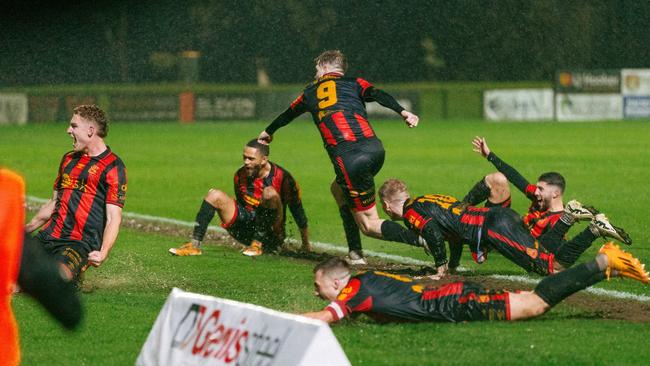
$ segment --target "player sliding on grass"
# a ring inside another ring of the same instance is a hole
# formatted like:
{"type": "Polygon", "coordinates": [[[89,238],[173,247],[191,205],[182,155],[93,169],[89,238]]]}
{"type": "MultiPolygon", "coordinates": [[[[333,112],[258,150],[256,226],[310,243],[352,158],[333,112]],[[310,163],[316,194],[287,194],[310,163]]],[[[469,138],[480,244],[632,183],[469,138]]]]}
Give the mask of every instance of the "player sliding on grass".
{"type": "Polygon", "coordinates": [[[315,295],[331,302],[324,310],[302,314],[308,317],[331,323],[363,313],[380,322],[396,321],[419,322],[453,322],[491,320],[521,320],[540,316],[567,297],[576,292],[591,286],[611,276],[627,277],[646,283],[650,282],[650,277],[639,260],[608,242],[600,250],[595,260],[573,267],[555,275],[544,278],[532,291],[511,292],[485,289],[481,284],[470,282],[457,282],[435,287],[418,283],[407,277],[381,272],[364,272],[352,277],[348,263],[338,258],[331,258],[317,265],[314,270],[315,295]]]}
{"type": "MultiPolygon", "coordinates": [[[[487,259],[487,251],[494,249],[527,271],[545,275],[560,271],[573,265],[586,248],[571,242],[562,242],[551,247],[545,247],[532,235],[519,215],[512,209],[500,206],[490,207],[475,207],[450,196],[435,194],[411,198],[404,182],[396,179],[389,179],[378,189],[384,211],[394,220],[403,220],[407,226],[426,240],[425,248],[433,255],[438,276],[443,276],[447,271],[447,259],[445,245],[445,240],[469,244],[474,260],[479,264],[487,259]]],[[[567,209],[563,213],[573,218],[573,210],[567,209]]]]}
{"type": "Polygon", "coordinates": [[[243,153],[244,164],[234,175],[235,200],[219,189],[210,189],[205,197],[197,214],[191,242],[185,244],[179,248],[171,248],[168,252],[178,256],[202,255],[201,245],[210,222],[217,211],[223,226],[236,241],[248,246],[242,253],[247,256],[257,256],[263,254],[263,251],[272,251],[282,246],[285,236],[286,206],[288,206],[301,232],[302,250],[311,251],[308,235],[307,218],[302,205],[299,186],[287,170],[268,160],[269,147],[253,139],[246,144],[243,153]]]}
{"type": "Polygon", "coordinates": [[[65,154],[60,163],[54,186],[53,197],[45,203],[24,229],[30,233],[44,226],[36,237],[47,251],[63,264],[66,275],[70,278],[78,279],[79,275],[90,265],[98,267],[106,260],[117,238],[122,218],[122,208],[125,202],[127,186],[126,168],[120,158],[105,144],[104,139],[108,132],[108,120],[104,112],[96,105],[82,105],[75,108],[67,132],[73,140],[73,150],[65,154]]]}
{"type": "Polygon", "coordinates": [[[381,239],[415,244],[418,240],[402,226],[379,218],[375,204],[375,192],[374,177],[383,166],[385,153],[383,146],[368,121],[365,103],[375,101],[399,114],[410,128],[417,126],[419,120],[416,115],[404,109],[393,97],[362,78],[346,77],[347,63],[346,57],[339,50],[330,50],[322,53],[315,59],[316,79],[305,88],[302,94],[259,135],[259,142],[270,143],[275,132],[305,112],[310,112],[323,140],[327,152],[333,165],[336,177],[331,186],[331,191],[338,205],[349,249],[348,260],[354,264],[364,264],[359,228],[365,235],[381,239]]]}
{"type": "MultiPolygon", "coordinates": [[[[589,226],[570,240],[572,248],[581,254],[590,246],[597,237],[611,237],[627,244],[632,244],[631,240],[624,230],[611,224],[605,215],[588,206],[583,206],[580,202],[573,200],[564,205],[563,196],[566,184],[563,176],[555,172],[549,172],[541,174],[536,184],[531,184],[517,171],[503,161],[491,151],[484,137],[475,137],[472,142],[474,151],[478,153],[494,164],[498,171],[486,176],[477,183],[462,200],[474,207],[485,200],[485,207],[497,206],[510,207],[511,200],[509,182],[513,184],[532,201],[528,212],[522,219],[535,239],[548,249],[554,251],[556,247],[564,244],[564,237],[573,224],[580,220],[591,220],[589,226]]],[[[451,253],[450,267],[457,267],[463,247],[450,243],[451,253]]]]}

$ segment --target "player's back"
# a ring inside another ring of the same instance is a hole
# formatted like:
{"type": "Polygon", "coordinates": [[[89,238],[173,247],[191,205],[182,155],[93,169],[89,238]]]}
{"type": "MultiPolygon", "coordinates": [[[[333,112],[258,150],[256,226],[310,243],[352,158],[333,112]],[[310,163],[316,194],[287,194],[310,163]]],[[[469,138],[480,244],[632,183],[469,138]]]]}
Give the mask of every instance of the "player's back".
{"type": "Polygon", "coordinates": [[[473,218],[477,215],[484,216],[484,213],[476,213],[468,209],[473,206],[468,206],[459,201],[454,197],[446,195],[436,194],[430,194],[417,197],[407,202],[404,208],[404,218],[414,227],[418,228],[424,226],[428,220],[435,220],[438,226],[447,240],[458,240],[468,243],[476,243],[479,230],[483,222],[480,218],[473,218]]]}
{"type": "Polygon", "coordinates": [[[363,95],[365,90],[372,85],[365,80],[358,78],[343,77],[337,74],[329,74],[309,84],[304,90],[302,102],[312,115],[313,120],[319,129],[326,145],[333,146],[347,142],[356,142],[375,137],[375,134],[367,119],[367,115],[363,95]]]}

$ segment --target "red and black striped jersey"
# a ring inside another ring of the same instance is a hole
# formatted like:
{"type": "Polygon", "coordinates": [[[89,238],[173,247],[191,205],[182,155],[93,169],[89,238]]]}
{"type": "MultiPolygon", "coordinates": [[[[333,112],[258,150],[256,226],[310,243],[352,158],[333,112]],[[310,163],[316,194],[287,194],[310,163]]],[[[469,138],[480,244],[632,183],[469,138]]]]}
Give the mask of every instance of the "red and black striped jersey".
{"type": "Polygon", "coordinates": [[[68,152],[62,158],[53,188],[57,192],[56,205],[53,213],[39,234],[46,241],[58,240],[75,241],[88,245],[91,250],[100,250],[106,221],[106,205],[110,204],[122,207],[125,202],[127,187],[127,174],[125,166],[119,157],[108,148],[98,156],[90,156],[81,152],[68,152]]]}
{"type": "MultiPolygon", "coordinates": [[[[365,272],[351,278],[347,285],[340,293],[336,300],[330,303],[325,309],[333,315],[334,322],[357,313],[364,313],[379,322],[400,321],[405,322],[433,321],[450,322],[469,320],[489,319],[478,311],[478,315],[472,301],[484,302],[498,300],[504,301],[507,308],[508,304],[508,294],[504,293],[487,295],[480,291],[483,287],[471,283],[457,282],[447,284],[437,287],[428,286],[415,282],[411,278],[383,272],[365,272]]],[[[504,312],[499,319],[509,319],[509,313],[504,312]]]]}
{"type": "Polygon", "coordinates": [[[505,175],[508,180],[523,193],[531,202],[528,212],[523,218],[524,222],[529,229],[534,238],[538,238],[544,234],[554,226],[561,216],[562,212],[540,211],[536,200],[535,193],[537,186],[528,182],[519,172],[502,160],[492,152],[486,157],[499,171],[505,175]]]}
{"type": "Polygon", "coordinates": [[[234,179],[234,187],[236,198],[238,203],[249,211],[255,211],[261,202],[263,190],[267,187],[273,187],[278,193],[285,208],[288,205],[296,223],[299,228],[305,228],[307,225],[307,218],[302,205],[301,196],[301,191],[299,185],[288,171],[275,163],[269,162],[271,168],[268,175],[262,178],[250,177],[245,167],[241,167],[235,174],[234,179]]]}
{"type": "Polygon", "coordinates": [[[277,118],[266,128],[266,132],[272,135],[275,131],[303,113],[310,112],[314,122],[319,130],[326,147],[333,147],[345,142],[357,142],[375,137],[375,133],[368,121],[365,104],[366,102],[375,101],[399,113],[404,110],[393,97],[375,87],[367,81],[361,78],[346,77],[338,73],[330,73],[310,83],[284,113],[277,118]]]}
{"type": "Polygon", "coordinates": [[[469,206],[451,196],[436,194],[430,194],[407,200],[403,208],[403,219],[406,226],[420,235],[425,239],[430,250],[435,259],[437,264],[444,263],[446,258],[445,241],[469,243],[474,260],[480,263],[485,259],[485,251],[480,246],[480,238],[485,217],[490,208],[469,206]]]}

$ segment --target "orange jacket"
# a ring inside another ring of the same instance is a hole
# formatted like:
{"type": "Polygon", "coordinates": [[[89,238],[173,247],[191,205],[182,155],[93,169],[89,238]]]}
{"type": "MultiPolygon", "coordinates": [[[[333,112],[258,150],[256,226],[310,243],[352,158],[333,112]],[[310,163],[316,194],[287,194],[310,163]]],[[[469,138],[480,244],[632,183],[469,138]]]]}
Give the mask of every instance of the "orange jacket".
{"type": "Polygon", "coordinates": [[[24,180],[17,174],[6,169],[0,168],[0,365],[14,366],[20,363],[20,351],[17,325],[11,307],[11,299],[19,271],[23,242],[25,214],[24,201],[25,187],[24,180]]]}

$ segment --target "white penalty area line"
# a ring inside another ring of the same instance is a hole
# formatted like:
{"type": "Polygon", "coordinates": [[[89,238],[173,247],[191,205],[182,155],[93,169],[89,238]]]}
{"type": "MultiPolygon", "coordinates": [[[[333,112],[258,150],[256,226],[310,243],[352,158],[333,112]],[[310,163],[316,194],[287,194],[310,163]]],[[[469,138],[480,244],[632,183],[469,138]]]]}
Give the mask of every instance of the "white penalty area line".
{"type": "MultiPolygon", "coordinates": [[[[589,287],[584,291],[596,295],[620,299],[625,299],[634,300],[642,302],[650,302],[650,296],[636,294],[620,291],[589,287]]],[[[429,261],[424,261],[412,258],[364,249],[364,255],[380,258],[384,260],[395,262],[402,264],[425,266],[430,266],[433,264],[429,261]]],[[[194,222],[185,221],[169,218],[129,212],[122,212],[123,217],[154,222],[166,223],[186,227],[194,227],[194,222]]],[[[530,284],[537,284],[540,280],[525,276],[513,275],[487,275],[490,278],[520,282],[530,284]]],[[[341,246],[330,243],[318,242],[311,242],[312,246],[325,251],[347,254],[348,250],[341,246]]],[[[36,203],[44,203],[49,200],[32,196],[27,196],[28,201],[36,203]]],[[[208,230],[224,233],[228,232],[220,226],[210,225],[208,230]]],[[[464,272],[468,270],[459,266],[459,272],[464,272]]]]}

